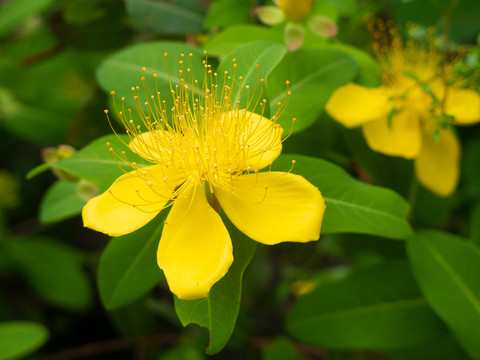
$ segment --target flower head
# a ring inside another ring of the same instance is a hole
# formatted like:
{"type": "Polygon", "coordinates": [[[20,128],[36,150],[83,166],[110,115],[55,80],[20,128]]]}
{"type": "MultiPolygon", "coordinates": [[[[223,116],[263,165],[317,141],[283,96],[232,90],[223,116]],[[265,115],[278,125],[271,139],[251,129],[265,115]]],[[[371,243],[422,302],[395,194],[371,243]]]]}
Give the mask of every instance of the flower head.
{"type": "Polygon", "coordinates": [[[262,22],[269,25],[276,25],[281,23],[287,21],[285,29],[285,42],[289,50],[295,51],[302,45],[305,35],[305,28],[304,24],[314,33],[318,36],[323,37],[332,37],[336,35],[338,30],[336,24],[329,18],[325,16],[312,14],[312,10],[314,6],[314,0],[273,0],[277,6],[260,6],[255,9],[257,15],[262,22]]]}
{"type": "MultiPolygon", "coordinates": [[[[243,78],[237,75],[235,62],[232,74],[215,74],[205,59],[203,81],[196,81],[181,57],[180,85],[171,86],[170,95],[174,106],[168,110],[157,89],[153,93],[145,83],[145,69],[142,77],[143,89],[132,87],[136,110],[127,109],[122,97],[122,111],[117,111],[130,139],[129,148],[152,164],[143,168],[131,162],[132,171],[120,176],[105,193],[89,201],[83,210],[84,225],[116,237],[131,232],[146,224],[165,208],[171,207],[159,244],[157,258],[159,266],[163,269],[171,291],[182,299],[193,299],[207,296],[211,286],[225,275],[233,260],[230,236],[219,214],[222,209],[235,226],[252,239],[265,244],[273,244],[286,241],[306,242],[318,239],[325,206],[319,190],[302,177],[288,172],[258,171],[271,165],[281,152],[283,131],[277,121],[288,101],[289,91],[284,103],[279,103],[277,112],[269,119],[262,115],[266,100],[260,100],[264,80],[259,78],[253,88],[243,84],[243,78]],[[246,107],[242,108],[232,91],[237,85],[248,94],[246,107]],[[261,115],[252,111],[261,106],[261,115]]],[[[125,156],[110,148],[113,155],[127,161],[125,156]]]]}
{"type": "Polygon", "coordinates": [[[433,29],[426,41],[409,40],[403,43],[395,27],[379,22],[379,31],[374,33],[376,40],[374,47],[383,75],[383,85],[378,88],[368,88],[351,83],[342,87],[335,92],[329,101],[326,108],[332,117],[347,127],[361,126],[368,145],[374,150],[388,155],[414,159],[416,176],[421,184],[439,196],[447,196],[455,190],[459,175],[460,146],[453,130],[453,125],[469,125],[480,121],[480,95],[472,89],[465,88],[465,81],[457,76],[453,71],[457,58],[450,61],[437,49],[433,36],[433,29]],[[388,45],[382,44],[386,33],[390,37],[388,45]]]}

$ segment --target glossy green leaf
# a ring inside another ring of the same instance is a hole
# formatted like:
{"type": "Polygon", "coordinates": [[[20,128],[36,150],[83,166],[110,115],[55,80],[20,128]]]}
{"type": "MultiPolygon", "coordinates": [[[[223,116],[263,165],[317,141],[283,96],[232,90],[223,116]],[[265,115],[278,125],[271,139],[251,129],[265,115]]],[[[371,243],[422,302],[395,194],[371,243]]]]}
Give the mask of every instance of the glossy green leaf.
{"type": "Polygon", "coordinates": [[[166,34],[183,34],[200,32],[203,27],[203,14],[205,10],[200,1],[182,0],[126,0],[126,5],[131,21],[136,28],[166,34]]]}
{"type": "Polygon", "coordinates": [[[436,313],[443,319],[472,358],[480,360],[480,343],[477,338],[480,331],[480,250],[472,244],[457,236],[437,231],[422,231],[408,241],[408,253],[414,274],[425,297],[436,313]]]}
{"type": "Polygon", "coordinates": [[[293,128],[294,133],[306,128],[316,121],[330,97],[336,88],[349,82],[356,73],[358,66],[354,59],[342,52],[325,47],[311,49],[302,49],[295,52],[289,52],[270,74],[267,80],[267,91],[270,98],[270,110],[272,114],[277,110],[277,102],[283,102],[287,94],[285,81],[289,80],[291,84],[290,88],[291,96],[288,105],[279,121],[286,130],[291,129],[293,117],[297,119],[293,128]]]}
{"type": "Polygon", "coordinates": [[[53,0],[12,0],[4,2],[0,7],[0,38],[19,25],[30,16],[45,10],[55,1],[53,0]]]}
{"type": "Polygon", "coordinates": [[[245,24],[243,25],[236,25],[230,26],[220,33],[209,39],[205,45],[206,49],[210,55],[219,56],[224,56],[244,45],[251,42],[253,38],[258,41],[267,41],[282,44],[284,43],[283,37],[283,33],[279,32],[264,26],[245,24]]]}
{"type": "Polygon", "coordinates": [[[142,84],[141,80],[142,74],[142,67],[146,67],[145,78],[150,91],[155,92],[156,87],[153,75],[155,72],[158,75],[157,80],[158,91],[160,91],[162,100],[165,100],[168,108],[172,101],[170,81],[173,87],[181,83],[179,75],[181,54],[185,55],[185,66],[191,69],[194,78],[199,80],[203,79],[204,74],[204,70],[202,65],[203,53],[197,48],[176,42],[151,42],[134,45],[126,48],[112,55],[105,60],[98,69],[97,74],[98,81],[103,89],[109,93],[113,90],[119,95],[116,97],[119,107],[121,96],[125,96],[125,101],[129,106],[133,106],[133,98],[131,88],[138,85],[141,89],[141,94],[143,94],[142,84]],[[168,66],[166,57],[163,55],[168,52],[168,66]],[[191,63],[189,57],[191,52],[193,55],[191,63]]]}
{"type": "Polygon", "coordinates": [[[54,166],[71,173],[76,176],[87,180],[104,188],[109,187],[116,178],[124,174],[124,171],[128,172],[133,170],[130,165],[117,158],[115,158],[109,150],[110,147],[120,156],[122,151],[125,151],[128,161],[132,162],[136,162],[139,167],[150,165],[145,160],[131,152],[127,146],[122,142],[128,142],[128,136],[117,137],[114,135],[108,135],[94,141],[84,148],[77,152],[72,156],[64,160],[57,162],[54,166]],[[105,144],[109,142],[110,146],[105,144]]]}
{"type": "Polygon", "coordinates": [[[322,347],[346,349],[391,349],[412,346],[441,336],[448,331],[429,307],[416,285],[406,260],[398,260],[379,264],[358,270],[346,279],[327,283],[299,299],[288,315],[286,326],[288,331],[298,339],[322,347]]]}
{"type": "MultiPolygon", "coordinates": [[[[236,74],[243,77],[240,88],[240,83],[239,78],[236,79],[237,83],[233,87],[231,95],[233,105],[238,99],[240,102],[240,108],[246,108],[250,99],[255,104],[259,98],[260,102],[268,96],[262,88],[261,79],[266,79],[269,74],[281,60],[287,51],[284,45],[268,42],[259,41],[247,44],[239,48],[231,53],[223,59],[218,68],[218,73],[222,74],[227,70],[229,74],[233,74],[233,59],[236,59],[235,63],[237,64],[236,74]],[[247,92],[245,86],[250,86],[247,92]]],[[[262,113],[262,108],[259,106],[254,110],[258,113],[262,113]]],[[[268,116],[269,110],[267,107],[264,112],[264,116],[268,116]]],[[[284,80],[283,85],[286,88],[284,80]]],[[[251,108],[247,110],[253,111],[251,108]]]]}
{"type": "Polygon", "coordinates": [[[154,219],[148,224],[135,232],[116,238],[112,238],[101,256],[98,273],[98,284],[102,301],[104,305],[107,309],[114,309],[130,303],[146,293],[154,287],[162,278],[162,273],[157,264],[156,255],[158,246],[163,228],[166,211],[164,210],[161,214],[154,219]]]}
{"type": "Polygon", "coordinates": [[[92,300],[92,292],[86,275],[82,268],[81,260],[82,256],[79,252],[66,245],[50,239],[37,237],[16,241],[12,241],[8,243],[8,250],[11,257],[16,261],[18,269],[28,281],[37,294],[50,303],[70,309],[75,310],[84,310],[89,306],[92,300]]]}
{"type": "Polygon", "coordinates": [[[63,220],[70,217],[80,214],[83,207],[87,202],[81,198],[77,190],[78,183],[74,182],[59,180],[50,187],[42,200],[39,211],[39,218],[42,223],[51,223],[63,220]]]}
{"type": "Polygon", "coordinates": [[[394,192],[388,189],[370,185],[354,179],[341,168],[324,160],[298,155],[285,154],[280,156],[274,163],[272,169],[286,171],[291,168],[292,160],[296,160],[292,173],[303,176],[320,190],[327,206],[325,213],[321,233],[330,233],[349,232],[375,235],[397,239],[404,239],[412,233],[406,218],[408,210],[408,205],[406,201],[394,192]]]}
{"type": "Polygon", "coordinates": [[[47,341],[49,334],[47,329],[42,324],[25,321],[12,321],[0,323],[0,360],[10,360],[19,359],[31,353],[41,346],[47,341]]]}
{"type": "Polygon", "coordinates": [[[195,300],[181,300],[175,297],[175,309],[184,327],[192,322],[206,328],[210,334],[210,343],[207,349],[207,354],[214,354],[222,350],[230,338],[236,322],[240,305],[243,272],[253,256],[256,248],[256,243],[251,240],[244,235],[231,224],[224,215],[223,219],[229,231],[232,240],[234,261],[227,273],[224,277],[213,286],[207,298],[195,300]]]}

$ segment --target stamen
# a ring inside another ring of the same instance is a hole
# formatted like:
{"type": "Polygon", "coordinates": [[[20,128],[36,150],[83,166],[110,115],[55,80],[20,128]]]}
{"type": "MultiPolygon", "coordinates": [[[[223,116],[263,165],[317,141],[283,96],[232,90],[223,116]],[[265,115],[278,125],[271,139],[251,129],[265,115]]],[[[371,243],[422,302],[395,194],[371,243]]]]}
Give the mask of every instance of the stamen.
{"type": "MultiPolygon", "coordinates": [[[[145,66],[141,68],[142,90],[138,85],[131,88],[134,105],[133,111],[125,108],[125,97],[121,98],[121,108],[115,101],[115,92],[111,92],[115,108],[130,140],[129,144],[122,140],[123,144],[133,150],[147,161],[159,166],[161,175],[148,168],[139,167],[136,162],[130,162],[125,151],[121,151],[120,155],[111,149],[114,158],[120,168],[127,173],[120,161],[133,169],[129,174],[142,180],[145,187],[160,197],[165,197],[165,191],[172,191],[171,203],[180,196],[184,198],[192,186],[197,186],[206,182],[205,186],[212,194],[217,186],[232,191],[236,177],[254,173],[256,179],[251,190],[257,187],[259,179],[258,166],[264,166],[265,157],[281,148],[281,143],[292,134],[295,118],[287,136],[282,139],[282,130],[277,122],[288,104],[291,93],[289,89],[290,82],[286,81],[285,99],[276,102],[277,110],[272,117],[270,126],[263,117],[268,101],[262,98],[264,81],[260,76],[260,66],[256,64],[257,78],[252,91],[252,84],[243,84],[244,78],[237,73],[238,69],[236,58],[232,60],[231,69],[223,73],[223,85],[207,61],[206,51],[203,62],[203,82],[194,78],[193,54],[189,54],[189,64],[185,62],[185,55],[181,54],[178,63],[178,83],[171,83],[168,54],[164,53],[167,70],[172,103],[169,111],[162,97],[157,80],[159,75],[153,74],[155,89],[149,87],[145,66]],[[244,96],[246,91],[246,105],[239,101],[244,96]],[[170,179],[172,173],[178,174],[178,179],[170,179]],[[180,185],[173,189],[175,182],[180,185]],[[234,92],[238,98],[232,99],[234,92]]],[[[139,201],[131,204],[138,208],[150,203],[147,194],[136,188],[135,193],[139,201]]],[[[107,109],[105,113],[112,129],[107,109]]],[[[267,168],[271,171],[271,162],[267,168]]]]}

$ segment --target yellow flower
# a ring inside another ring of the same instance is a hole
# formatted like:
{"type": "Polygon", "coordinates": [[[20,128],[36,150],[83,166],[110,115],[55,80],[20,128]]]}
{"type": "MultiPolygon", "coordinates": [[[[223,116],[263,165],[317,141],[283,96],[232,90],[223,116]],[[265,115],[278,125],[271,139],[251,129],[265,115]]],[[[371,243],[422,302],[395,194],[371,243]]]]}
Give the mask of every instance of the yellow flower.
{"type": "MultiPolygon", "coordinates": [[[[464,88],[464,81],[453,73],[454,61],[447,64],[443,55],[434,45],[433,39],[429,38],[424,42],[410,40],[404,45],[395,29],[390,27],[391,44],[388,48],[375,42],[374,49],[382,69],[383,85],[378,88],[369,88],[351,83],[340,88],[333,94],[326,107],[329,114],[346,127],[362,126],[363,133],[370,148],[374,150],[388,155],[414,159],[415,171],[419,182],[438,196],[448,196],[455,190],[459,176],[460,145],[452,129],[452,125],[469,125],[480,121],[480,95],[472,89],[464,88]]],[[[380,32],[375,33],[375,37],[381,40],[386,26],[380,22],[380,32]]]]}
{"type": "MultiPolygon", "coordinates": [[[[136,110],[118,111],[130,138],[129,149],[153,164],[144,168],[131,163],[133,170],[119,177],[106,192],[88,202],[83,211],[84,225],[112,236],[127,234],[143,226],[168,206],[172,206],[164,227],[157,253],[158,264],[165,274],[171,291],[182,299],[195,299],[207,296],[211,287],[226,274],[233,260],[231,238],[219,214],[222,209],[235,226],[252,239],[265,244],[274,244],[287,241],[304,242],[318,240],[325,206],[319,190],[302,177],[288,172],[258,171],[271,165],[281,152],[283,130],[277,121],[288,99],[278,106],[278,112],[270,119],[239,107],[240,102],[232,94],[232,89],[244,79],[237,76],[234,62],[232,76],[225,74],[223,87],[204,59],[204,84],[194,80],[190,69],[185,69],[182,54],[180,85],[171,87],[174,108],[167,110],[158,93],[151,94],[141,101],[140,93],[150,94],[143,75],[144,90],[133,88],[136,110]],[[148,130],[142,133],[140,123],[148,130]],[[134,113],[140,121],[134,120],[134,113]]],[[[244,85],[242,91],[250,92],[247,103],[253,107],[266,105],[258,96],[263,84],[263,79],[258,79],[254,90],[244,85]]],[[[118,157],[127,158],[110,149],[118,157]]],[[[126,106],[122,99],[122,109],[126,106]]]]}

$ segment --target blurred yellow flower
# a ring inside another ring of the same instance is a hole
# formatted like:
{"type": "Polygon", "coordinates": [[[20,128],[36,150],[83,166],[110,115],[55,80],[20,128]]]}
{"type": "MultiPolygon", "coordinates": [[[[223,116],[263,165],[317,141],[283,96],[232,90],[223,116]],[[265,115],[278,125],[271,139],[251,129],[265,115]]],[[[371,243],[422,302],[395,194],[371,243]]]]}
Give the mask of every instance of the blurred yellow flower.
{"type": "MultiPolygon", "coordinates": [[[[239,103],[231,92],[236,81],[242,82],[242,77],[237,77],[235,63],[232,76],[222,74],[223,86],[204,59],[204,84],[193,80],[190,69],[184,69],[182,54],[180,86],[171,88],[174,108],[167,110],[158,92],[141,101],[139,88],[133,88],[137,111],[118,112],[130,138],[129,149],[153,164],[144,168],[131,163],[133,170],[119,177],[106,192],[89,201],[83,210],[84,225],[112,236],[127,234],[145,225],[166,207],[172,206],[164,227],[157,253],[158,265],[163,269],[171,291],[181,299],[195,299],[207,296],[211,287],[226,274],[233,260],[231,238],[218,212],[222,209],[235,226],[252,239],[265,244],[274,244],[287,241],[304,242],[318,240],[325,206],[319,190],[302,177],[289,172],[257,171],[271,165],[281,152],[283,130],[277,122],[288,100],[289,92],[283,104],[279,103],[277,112],[271,119],[239,107],[239,103]],[[132,113],[137,114],[140,121],[134,121],[132,113]],[[167,111],[173,115],[167,119],[167,111]],[[141,132],[141,126],[149,131],[141,132]]],[[[247,103],[264,106],[258,94],[263,86],[263,79],[258,79],[254,91],[244,86],[243,91],[251,92],[247,103]]],[[[110,148],[111,152],[127,161],[125,156],[110,148]]],[[[149,92],[143,75],[144,91],[149,92]]]]}
{"type": "MultiPolygon", "coordinates": [[[[453,73],[454,61],[447,63],[444,55],[435,47],[432,28],[426,41],[409,40],[403,44],[395,28],[388,26],[390,39],[390,46],[383,46],[378,42],[373,45],[383,73],[383,85],[378,88],[369,88],[351,83],[340,88],[333,94],[326,107],[329,114],[346,127],[362,126],[363,133],[370,148],[374,150],[388,155],[414,159],[415,171],[419,182],[438,196],[448,196],[455,190],[459,176],[460,145],[453,131],[453,125],[469,125],[480,121],[480,95],[472,89],[465,88],[465,81],[453,73]]],[[[380,31],[374,34],[379,41],[386,32],[385,24],[379,23],[380,31]]]]}

